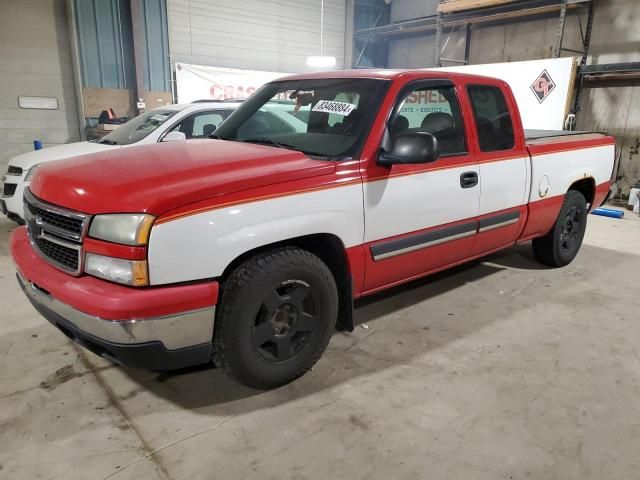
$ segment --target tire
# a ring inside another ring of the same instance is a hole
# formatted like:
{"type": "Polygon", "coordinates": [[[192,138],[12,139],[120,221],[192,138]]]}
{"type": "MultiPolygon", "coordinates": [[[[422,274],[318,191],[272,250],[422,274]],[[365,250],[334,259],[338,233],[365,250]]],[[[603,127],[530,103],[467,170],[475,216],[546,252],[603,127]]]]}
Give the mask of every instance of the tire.
{"type": "Polygon", "coordinates": [[[586,200],[582,193],[571,189],[566,195],[557,219],[551,230],[544,236],[533,240],[532,245],[535,258],[542,263],[554,267],[562,267],[571,263],[576,256],[581,246],[585,233],[588,213],[586,200]]]}
{"type": "Polygon", "coordinates": [[[214,333],[214,360],[227,374],[241,383],[257,389],[271,389],[290,382],[306,373],[318,360],[328,345],[336,323],[338,312],[338,293],[334,277],[324,262],[309,252],[295,247],[284,247],[257,255],[244,262],[233,271],[224,283],[214,333]]]}

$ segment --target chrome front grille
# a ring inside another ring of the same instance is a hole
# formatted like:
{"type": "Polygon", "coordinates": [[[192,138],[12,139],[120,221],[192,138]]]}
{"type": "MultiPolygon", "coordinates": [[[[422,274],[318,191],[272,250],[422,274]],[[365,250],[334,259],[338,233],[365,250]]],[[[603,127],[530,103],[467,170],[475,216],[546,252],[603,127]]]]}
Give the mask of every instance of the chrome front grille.
{"type": "Polygon", "coordinates": [[[4,183],[2,194],[2,197],[8,198],[13,196],[15,193],[18,184],[4,183]]]}
{"type": "Polygon", "coordinates": [[[19,167],[9,165],[6,173],[7,175],[16,176],[21,176],[23,172],[23,169],[19,167]]]}
{"type": "Polygon", "coordinates": [[[54,266],[70,274],[77,275],[81,274],[83,257],[82,244],[90,219],[89,215],[65,209],[45,202],[37,198],[27,189],[24,195],[24,214],[30,240],[37,253],[54,266]]]}

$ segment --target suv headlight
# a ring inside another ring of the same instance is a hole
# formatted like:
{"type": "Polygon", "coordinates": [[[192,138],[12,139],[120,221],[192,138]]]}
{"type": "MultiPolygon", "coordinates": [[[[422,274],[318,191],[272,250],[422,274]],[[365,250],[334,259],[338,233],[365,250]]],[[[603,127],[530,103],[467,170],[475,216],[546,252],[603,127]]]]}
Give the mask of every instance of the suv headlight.
{"type": "Polygon", "coordinates": [[[134,246],[142,246],[147,245],[150,233],[155,217],[147,214],[106,214],[95,216],[91,223],[89,231],[89,236],[94,238],[116,243],[134,246]]]}
{"type": "Polygon", "coordinates": [[[28,170],[24,179],[25,182],[30,180],[33,175],[41,164],[37,164],[33,166],[28,170]]]}
{"type": "Polygon", "coordinates": [[[149,284],[148,279],[148,270],[146,260],[139,261],[120,259],[87,252],[85,255],[85,262],[84,269],[86,273],[109,281],[134,286],[146,286],[149,284]]]}

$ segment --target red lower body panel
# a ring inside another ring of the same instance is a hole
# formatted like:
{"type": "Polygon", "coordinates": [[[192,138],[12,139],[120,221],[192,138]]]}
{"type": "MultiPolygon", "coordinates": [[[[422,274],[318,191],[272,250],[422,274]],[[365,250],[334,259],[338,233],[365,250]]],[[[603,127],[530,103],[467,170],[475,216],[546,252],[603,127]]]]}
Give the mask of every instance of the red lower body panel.
{"type": "Polygon", "coordinates": [[[604,202],[608,194],[609,194],[611,185],[607,182],[596,186],[596,190],[593,203],[591,209],[597,208],[601,206],[604,202]]]}
{"type": "Polygon", "coordinates": [[[529,211],[528,220],[521,236],[520,241],[524,241],[541,236],[546,235],[553,226],[557,218],[565,198],[564,194],[546,199],[541,200],[530,203],[528,207],[529,211]]]}
{"type": "Polygon", "coordinates": [[[519,237],[527,221],[528,215],[528,210],[526,205],[524,205],[480,216],[479,219],[479,225],[480,229],[476,238],[472,252],[473,256],[489,252],[512,245],[519,237]],[[495,219],[500,220],[500,216],[505,216],[505,223],[496,225],[497,228],[493,228],[483,231],[482,226],[484,221],[495,219]],[[517,215],[517,220],[509,224],[511,215],[517,215]]]}
{"type": "Polygon", "coordinates": [[[136,288],[119,285],[89,276],[74,277],[55,268],[41,258],[33,249],[29,241],[25,227],[20,227],[11,234],[9,242],[11,255],[18,270],[25,279],[49,293],[58,300],[84,313],[107,320],[117,320],[140,319],[160,317],[214,306],[217,302],[219,285],[214,281],[209,281],[177,286],[136,288]]]}
{"type": "Polygon", "coordinates": [[[477,220],[473,218],[452,223],[368,243],[364,245],[364,253],[366,257],[366,273],[363,291],[368,293],[395,285],[423,275],[427,272],[445,265],[451,264],[470,257],[474,243],[475,231],[462,238],[455,238],[465,234],[460,232],[459,228],[471,223],[474,230],[477,226],[477,220]],[[397,250],[386,257],[382,254],[376,258],[375,249],[389,243],[398,245],[397,250]],[[425,245],[407,245],[405,250],[400,242],[420,237],[425,235],[425,245]],[[429,234],[443,231],[450,236],[440,239],[434,239],[429,243],[429,234]]]}

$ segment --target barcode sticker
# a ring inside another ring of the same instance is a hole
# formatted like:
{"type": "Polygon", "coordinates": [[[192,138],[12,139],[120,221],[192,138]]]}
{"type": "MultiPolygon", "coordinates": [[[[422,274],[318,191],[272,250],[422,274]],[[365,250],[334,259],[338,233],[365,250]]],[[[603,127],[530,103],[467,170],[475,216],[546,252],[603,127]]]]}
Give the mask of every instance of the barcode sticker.
{"type": "Polygon", "coordinates": [[[353,104],[343,102],[324,100],[322,100],[313,107],[312,111],[325,113],[336,114],[343,116],[348,116],[357,106],[353,104]]]}

